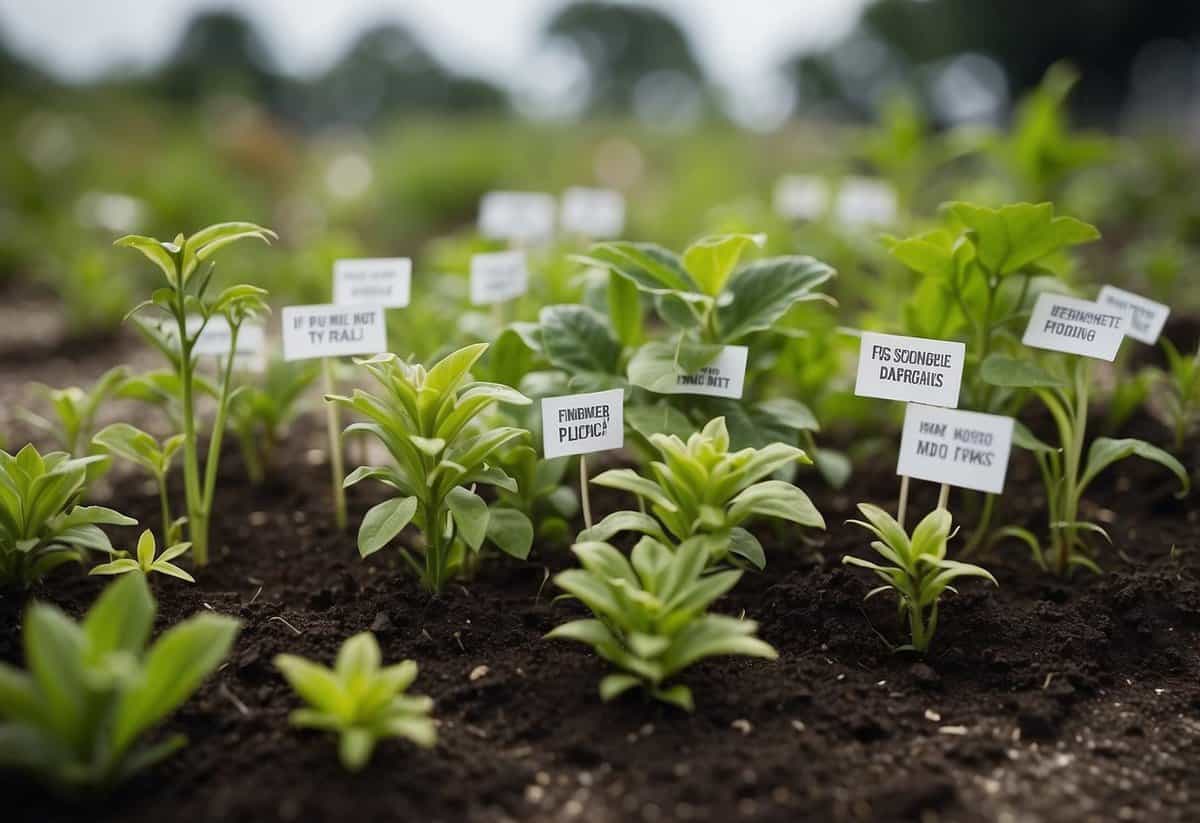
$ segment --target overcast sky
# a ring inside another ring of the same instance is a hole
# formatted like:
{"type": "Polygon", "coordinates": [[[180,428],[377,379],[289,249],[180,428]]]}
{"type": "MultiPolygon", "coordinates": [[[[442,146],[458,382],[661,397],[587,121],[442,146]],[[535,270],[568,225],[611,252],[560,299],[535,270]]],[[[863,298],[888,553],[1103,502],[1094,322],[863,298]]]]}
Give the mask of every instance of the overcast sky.
{"type": "MultiPolygon", "coordinates": [[[[224,0],[0,0],[0,30],[11,46],[68,77],[82,78],[117,63],[144,65],[156,61],[173,47],[185,22],[199,9],[235,8],[254,20],[286,70],[301,72],[320,69],[335,58],[359,30],[387,19],[407,22],[449,65],[503,82],[520,83],[525,62],[547,17],[566,0],[224,0]]],[[[646,4],[672,12],[689,33],[702,61],[716,80],[737,88],[754,84],[775,65],[797,51],[830,43],[850,28],[866,0],[650,0],[646,4]]]]}

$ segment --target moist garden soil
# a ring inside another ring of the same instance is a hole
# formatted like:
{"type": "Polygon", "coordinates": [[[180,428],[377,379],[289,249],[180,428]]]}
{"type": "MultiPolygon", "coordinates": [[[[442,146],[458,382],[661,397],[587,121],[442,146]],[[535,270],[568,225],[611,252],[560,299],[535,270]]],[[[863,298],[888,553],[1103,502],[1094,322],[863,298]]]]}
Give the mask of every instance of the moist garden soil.
{"type": "MultiPolygon", "coordinates": [[[[1000,547],[987,560],[1001,587],[970,581],[946,600],[932,654],[923,660],[888,648],[902,640],[894,607],[882,597],[863,603],[873,577],[840,564],[844,552],[868,553],[866,531],[844,524],[858,500],[894,507],[897,487],[890,454],[860,466],[849,488],[832,492],[810,477],[805,484],[830,525],[827,533],[789,528],[758,530],[769,556],[766,573],[748,574],[718,608],[757,619],[780,660],[713,659],[686,672],[698,706],[693,715],[632,696],[604,705],[595,691],[606,665],[582,645],[542,639],[553,626],[582,613],[577,604],[558,600],[547,577],[571,564],[564,548],[537,545],[528,564],[492,557],[471,580],[431,599],[388,550],[361,561],[352,528],[379,496],[365,485],[351,490],[350,531],[334,530],[318,419],[298,424],[282,462],[262,488],[248,486],[234,450],[224,459],[213,525],[214,560],[194,587],[169,578],[152,580],[159,603],[159,629],[206,608],[238,617],[244,626],[229,660],[160,731],[186,733],[191,744],[163,764],[106,797],[57,802],[24,777],[0,777],[8,820],[165,821],[689,821],[693,820],[1184,821],[1200,819],[1200,586],[1195,505],[1173,498],[1173,480],[1160,468],[1131,460],[1095,484],[1083,514],[1108,526],[1115,543],[1100,554],[1108,574],[1060,580],[1036,571],[1020,546],[1000,547]],[[332,738],[287,726],[297,700],[271,664],[277,652],[295,653],[330,662],[344,637],[369,629],[378,636],[387,662],[413,657],[421,670],[413,690],[435,698],[440,739],[433,751],[385,740],[363,773],[341,770],[332,738]]],[[[128,343],[117,343],[38,358],[1,357],[0,394],[10,411],[26,378],[62,385],[85,379],[128,354],[128,343]]],[[[999,517],[1044,533],[1045,514],[1035,466],[1015,453],[999,517]]],[[[104,584],[72,568],[59,571],[29,593],[80,616],[104,584]]],[[[111,505],[157,528],[157,500],[140,476],[114,471],[111,505]]],[[[0,597],[0,658],[19,663],[23,594],[0,597]]],[[[933,506],[937,488],[917,483],[909,520],[933,506]]],[[[1161,442],[1165,431],[1147,418],[1131,427],[1161,442]]],[[[620,505],[621,497],[596,495],[598,517],[620,505]]],[[[951,510],[965,511],[970,501],[955,491],[951,510]]],[[[1195,442],[1184,463],[1195,465],[1195,442]]]]}

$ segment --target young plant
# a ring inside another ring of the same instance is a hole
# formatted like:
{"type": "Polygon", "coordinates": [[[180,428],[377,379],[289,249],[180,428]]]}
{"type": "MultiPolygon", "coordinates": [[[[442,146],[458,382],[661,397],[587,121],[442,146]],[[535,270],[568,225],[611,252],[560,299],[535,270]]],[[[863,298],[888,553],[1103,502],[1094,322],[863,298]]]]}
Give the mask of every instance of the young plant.
{"type": "Polygon", "coordinates": [[[1045,487],[1049,517],[1050,550],[1048,558],[1037,537],[1026,529],[1009,527],[997,531],[993,539],[1018,538],[1029,546],[1039,567],[1063,576],[1081,565],[1098,573],[1100,569],[1092,557],[1086,538],[1087,533],[1098,534],[1111,542],[1105,530],[1096,523],[1080,519],[1080,503],[1089,485],[1107,467],[1128,457],[1136,456],[1158,463],[1173,472],[1180,480],[1182,497],[1190,488],[1190,478],[1182,464],[1165,451],[1141,440],[1097,437],[1084,455],[1091,375],[1090,360],[1085,357],[1048,359],[1046,368],[1035,362],[995,354],[983,364],[983,377],[996,386],[1008,389],[1028,389],[1038,397],[1054,420],[1059,444],[1053,447],[1039,440],[1026,428],[1018,424],[1013,436],[1016,444],[1033,452],[1037,460],[1045,487]]]}
{"type": "Polygon", "coordinates": [[[500,505],[523,513],[533,523],[536,538],[563,545],[570,540],[570,524],[580,511],[580,502],[577,492],[564,482],[570,460],[566,458],[541,459],[533,448],[523,443],[517,443],[499,451],[495,463],[516,482],[516,491],[497,487],[497,500],[500,505]]]}
{"type": "Polygon", "coordinates": [[[202,272],[198,269],[219,250],[242,239],[258,239],[268,243],[276,233],[252,223],[236,222],[211,225],[186,238],[180,233],[171,243],[144,236],[130,235],[118,239],[114,245],[136,249],[157,266],[165,276],[166,286],[156,290],[150,299],[138,305],[130,314],[156,308],[165,318],[166,325],[139,321],[139,327],[164,355],[178,377],[179,398],[183,427],[184,480],[188,530],[197,566],[207,565],[209,528],[221,448],[231,394],[238,335],[244,322],[267,312],[265,290],[246,284],[232,285],[213,297],[209,292],[214,266],[202,272]],[[217,395],[217,407],[202,467],[199,452],[199,429],[196,406],[196,343],[213,316],[222,316],[230,328],[230,345],[217,395]],[[189,325],[189,317],[200,317],[199,324],[189,325]]]}
{"type": "Polygon", "coordinates": [[[180,543],[170,546],[156,556],[157,546],[152,532],[147,529],[140,536],[136,550],[136,559],[128,557],[128,553],[123,551],[113,551],[116,559],[93,568],[88,574],[95,575],[120,575],[138,571],[147,576],[152,573],[160,573],[195,584],[195,579],[188,573],[170,561],[182,556],[190,547],[190,543],[180,543]]]}
{"type": "Polygon", "coordinates": [[[128,369],[121,365],[106,372],[88,389],[73,387],[55,389],[42,385],[38,386],[40,392],[47,400],[54,413],[54,420],[22,409],[17,412],[25,421],[52,435],[60,448],[73,456],[80,457],[85,455],[93,435],[96,414],[105,400],[112,396],[128,375],[128,369]]]}
{"type": "Polygon", "coordinates": [[[92,443],[109,453],[132,462],[149,472],[156,482],[159,494],[163,544],[170,547],[179,541],[186,518],[172,519],[168,490],[168,479],[173,457],[184,444],[184,435],[177,434],[160,443],[151,435],[129,424],[117,423],[106,427],[95,435],[92,443]]]}
{"type": "Polygon", "coordinates": [[[358,548],[363,558],[386,546],[412,521],[424,536],[424,563],[419,563],[405,547],[399,551],[429,590],[439,594],[452,576],[466,570],[487,540],[512,556],[524,559],[532,546],[533,528],[527,516],[512,508],[490,508],[473,489],[478,484],[489,484],[515,493],[517,485],[496,463],[498,450],[529,432],[514,426],[482,427],[477,418],[493,404],[526,405],[531,400],[505,385],[472,381],[469,371],[488,347],[478,343],[452,353],[427,370],[419,364],[409,364],[388,353],[358,362],[372,374],[382,390],[378,396],[358,389],[350,397],[329,395],[325,400],[345,406],[369,419],[346,427],[345,433],[366,433],[379,439],[392,457],[394,466],[361,466],[344,479],[346,487],[368,478],[380,481],[400,494],[370,509],[365,516],[358,532],[358,548]]]}
{"type": "Polygon", "coordinates": [[[1184,447],[1187,436],[1195,429],[1200,419],[1200,346],[1194,354],[1184,355],[1165,336],[1160,343],[1167,358],[1167,369],[1159,373],[1159,382],[1166,387],[1166,412],[1171,425],[1175,450],[1179,451],[1184,447]]]}
{"type": "Polygon", "coordinates": [[[88,484],[88,466],[107,458],[99,455],[73,459],[66,452],[52,452],[42,456],[30,443],[14,456],[0,449],[0,589],[25,588],[62,563],[81,560],[87,550],[110,552],[113,547],[100,525],[136,525],[137,521],[108,508],[77,505],[88,484]]]}
{"type": "Polygon", "coordinates": [[[180,706],[224,660],[239,629],[236,619],[211,613],[201,613],[170,628],[146,649],[157,608],[143,575],[127,575],[107,587],[79,625],[54,606],[34,602],[26,611],[23,634],[27,672],[0,662],[0,765],[23,770],[59,789],[71,791],[107,788],[158,763],[187,743],[182,734],[144,745],[140,738],[180,706]]]}
{"type": "Polygon", "coordinates": [[[294,655],[280,654],[273,662],[307,706],[292,712],[290,722],[295,726],[339,734],[339,757],[346,770],[358,771],[368,763],[378,740],[388,738],[405,738],[422,747],[433,747],[437,738],[436,726],[430,715],[434,703],[429,697],[405,694],[418,675],[418,666],[412,659],[382,668],[380,648],[373,633],[365,632],[350,637],[342,645],[332,669],[294,655]]]}
{"type": "Polygon", "coordinates": [[[248,476],[254,485],[260,485],[279,445],[285,436],[287,428],[301,412],[299,401],[320,374],[320,364],[313,361],[286,361],[277,359],[271,361],[260,385],[247,385],[238,389],[231,401],[229,413],[230,424],[239,441],[248,476]]]}
{"type": "Polygon", "coordinates": [[[775,659],[778,655],[771,646],[754,636],[758,626],[754,621],[707,613],[709,605],[735,585],[743,572],[734,569],[705,573],[711,551],[709,536],[687,539],[674,550],[659,540],[644,536],[634,547],[628,559],[611,545],[601,542],[581,542],[572,547],[584,568],[564,571],[555,576],[556,585],[582,602],[596,617],[575,620],[553,629],[546,637],[575,640],[592,646],[597,654],[621,670],[603,677],[598,690],[606,702],[633,688],[642,687],[649,696],[691,711],[694,706],[692,691],[685,685],[668,683],[683,670],[702,659],[718,655],[739,655],[775,659]]]}
{"type": "Polygon", "coordinates": [[[760,570],[765,567],[765,553],[759,542],[742,524],[757,516],[778,518],[804,526],[824,529],[825,521],[808,496],[789,482],[762,479],[795,462],[811,462],[802,450],[779,442],[762,449],[747,448],[731,453],[730,439],[724,418],[715,418],[685,442],[674,435],[654,434],[649,438],[662,460],[650,462],[651,480],[630,469],[617,469],[602,473],[591,481],[597,485],[629,491],[650,503],[650,512],[616,511],[578,537],[582,541],[603,541],[622,531],[637,531],[662,542],[682,541],[701,535],[711,538],[705,542],[712,552],[710,565],[727,561],[747,563],[760,570]]]}
{"type": "Polygon", "coordinates": [[[878,538],[870,545],[889,565],[882,565],[850,555],[843,556],[843,563],[870,569],[886,583],[868,593],[867,598],[889,591],[896,593],[900,618],[909,622],[911,643],[900,648],[923,653],[927,651],[936,631],[938,620],[938,603],[945,590],[955,591],[949,584],[961,577],[980,577],[998,585],[991,573],[978,566],[946,559],[947,542],[952,536],[952,517],[946,509],[939,508],[928,514],[914,529],[910,537],[893,517],[878,507],[864,503],[857,506],[867,521],[849,521],[870,531],[878,538]]]}

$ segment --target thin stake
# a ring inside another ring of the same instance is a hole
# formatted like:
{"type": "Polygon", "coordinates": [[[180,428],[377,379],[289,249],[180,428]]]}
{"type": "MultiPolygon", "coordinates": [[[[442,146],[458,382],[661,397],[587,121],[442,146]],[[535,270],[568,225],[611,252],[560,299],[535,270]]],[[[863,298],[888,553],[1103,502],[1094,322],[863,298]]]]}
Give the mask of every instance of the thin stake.
{"type": "MultiPolygon", "coordinates": [[[[339,531],[345,530],[347,523],[346,501],[343,481],[345,476],[341,440],[340,417],[336,403],[326,402],[326,411],[332,485],[335,510],[335,523],[339,531]]],[[[322,366],[325,394],[332,395],[336,390],[332,358],[322,358],[322,366]]]]}
{"type": "Polygon", "coordinates": [[[901,475],[901,480],[898,505],[897,522],[901,529],[905,527],[906,512],[909,493],[910,478],[906,475],[901,475]]]}
{"type": "Polygon", "coordinates": [[[592,529],[592,520],[589,491],[589,480],[586,455],[580,454],[580,492],[585,525],[587,529],[592,529]]]}
{"type": "Polygon", "coordinates": [[[950,492],[950,485],[946,483],[942,483],[940,489],[937,508],[940,510],[946,510],[947,508],[948,500],[950,492]]]}

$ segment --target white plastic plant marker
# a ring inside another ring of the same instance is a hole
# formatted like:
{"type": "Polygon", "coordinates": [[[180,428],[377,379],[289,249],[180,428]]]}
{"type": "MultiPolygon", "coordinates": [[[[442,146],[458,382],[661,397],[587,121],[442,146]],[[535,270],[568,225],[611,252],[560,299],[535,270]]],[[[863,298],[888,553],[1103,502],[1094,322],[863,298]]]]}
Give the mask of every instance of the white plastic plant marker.
{"type": "Polygon", "coordinates": [[[952,408],[958,405],[965,358],[965,345],[960,342],[866,332],[862,332],[855,393],[859,396],[919,403],[952,408]]]}
{"type": "Polygon", "coordinates": [[[375,304],[388,308],[400,308],[408,306],[411,298],[412,261],[408,258],[357,258],[335,260],[333,272],[333,303],[341,305],[370,305],[375,304]]]}
{"type": "Polygon", "coordinates": [[[1114,360],[1124,337],[1125,312],[1093,302],[1056,294],[1042,293],[1038,297],[1022,340],[1024,344],[1032,347],[1078,355],[1109,361],[1114,360]]]}
{"type": "Polygon", "coordinates": [[[288,361],[356,355],[378,354],[387,351],[385,312],[381,305],[310,305],[285,307],[282,312],[282,332],[284,359],[288,361]]]}
{"type": "Polygon", "coordinates": [[[774,210],[780,216],[790,220],[818,220],[828,212],[831,197],[829,184],[826,179],[813,175],[785,175],[778,180],[774,190],[773,199],[774,210]]]}
{"type": "Polygon", "coordinates": [[[624,443],[623,408],[624,392],[621,388],[603,391],[546,398],[541,400],[544,456],[548,458],[585,454],[622,448],[624,443]]]}
{"type": "Polygon", "coordinates": [[[571,187],[566,190],[561,198],[560,225],[563,232],[594,239],[610,239],[620,237],[624,230],[626,211],[625,200],[621,193],[611,189],[580,187],[571,187]]]}
{"type": "Polygon", "coordinates": [[[555,199],[551,194],[535,192],[496,191],[485,194],[481,201],[478,225],[480,233],[489,238],[509,240],[519,243],[536,243],[550,240],[554,233],[556,213],[555,199]]]}
{"type": "Polygon", "coordinates": [[[836,219],[841,223],[851,226],[884,226],[892,224],[896,221],[898,210],[898,198],[895,189],[887,182],[873,178],[852,176],[843,179],[837,193],[834,209],[836,219]]]}
{"type": "Polygon", "coordinates": [[[505,302],[524,295],[528,289],[528,273],[526,253],[521,250],[475,254],[471,259],[470,282],[470,300],[473,305],[487,305],[505,302]]]}
{"type": "Polygon", "coordinates": [[[1127,312],[1125,332],[1128,336],[1148,345],[1156,344],[1170,314],[1170,307],[1128,291],[1106,284],[1100,291],[1097,301],[1100,305],[1127,312]]]}
{"type": "Polygon", "coordinates": [[[649,388],[653,391],[664,394],[677,394],[696,395],[740,399],[743,394],[748,355],[748,349],[744,346],[725,346],[713,361],[694,373],[670,375],[649,388]]]}
{"type": "Polygon", "coordinates": [[[907,405],[897,468],[898,475],[994,494],[1002,494],[1011,449],[1014,424],[1010,417],[929,406],[914,403],[907,405]]]}
{"type": "MultiPolygon", "coordinates": [[[[196,355],[224,358],[229,354],[232,335],[230,326],[223,315],[212,315],[203,330],[196,339],[193,350],[196,355]]],[[[247,320],[240,326],[235,355],[235,361],[249,360],[264,351],[266,338],[265,328],[262,323],[247,320]]],[[[189,336],[193,334],[203,325],[203,319],[197,315],[187,317],[187,328],[189,336]]],[[[174,327],[167,327],[173,331],[174,327]]]]}

